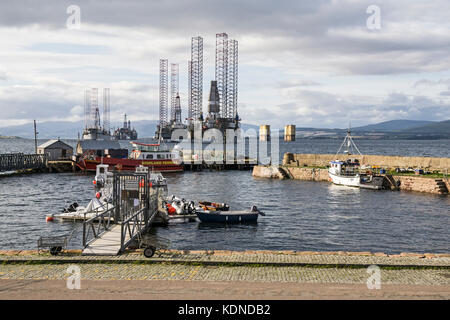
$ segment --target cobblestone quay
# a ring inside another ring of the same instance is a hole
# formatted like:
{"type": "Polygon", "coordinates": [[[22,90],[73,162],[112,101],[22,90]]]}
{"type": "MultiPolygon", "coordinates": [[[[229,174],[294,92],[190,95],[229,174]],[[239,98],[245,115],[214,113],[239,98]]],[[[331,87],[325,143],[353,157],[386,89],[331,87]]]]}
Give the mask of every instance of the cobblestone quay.
{"type": "MultiPolygon", "coordinates": [[[[231,285],[234,293],[243,298],[309,298],[313,297],[354,298],[425,298],[450,299],[450,256],[445,254],[438,255],[426,254],[404,254],[389,256],[381,253],[357,252],[296,252],[250,251],[244,252],[222,251],[211,252],[203,251],[168,251],[157,257],[146,259],[139,250],[116,257],[81,257],[78,251],[72,251],[55,257],[48,254],[37,255],[34,251],[5,251],[0,253],[0,298],[13,298],[21,293],[30,298],[40,289],[36,281],[47,281],[50,287],[60,283],[55,292],[56,296],[66,297],[65,281],[70,276],[67,272],[68,267],[75,264],[81,269],[81,283],[89,283],[89,288],[97,288],[104,297],[119,297],[132,287],[138,299],[152,296],[151,288],[155,282],[162,287],[157,291],[167,298],[179,297],[161,282],[172,283],[178,293],[191,287],[216,292],[215,298],[226,297],[229,292],[213,290],[214,286],[210,287],[211,283],[221,286],[225,284],[231,285]],[[381,283],[387,291],[376,292],[367,288],[367,282],[370,275],[367,268],[370,264],[380,266],[381,283]],[[308,288],[309,295],[300,294],[299,288],[308,288]],[[258,289],[259,295],[246,290],[253,287],[258,289]],[[274,290],[271,295],[263,289],[274,290]],[[275,284],[279,284],[278,291],[273,288],[275,284]],[[341,290],[346,294],[335,296],[341,290]],[[106,286],[101,291],[98,286],[106,286]]],[[[81,293],[76,293],[82,298],[81,293]]]]}

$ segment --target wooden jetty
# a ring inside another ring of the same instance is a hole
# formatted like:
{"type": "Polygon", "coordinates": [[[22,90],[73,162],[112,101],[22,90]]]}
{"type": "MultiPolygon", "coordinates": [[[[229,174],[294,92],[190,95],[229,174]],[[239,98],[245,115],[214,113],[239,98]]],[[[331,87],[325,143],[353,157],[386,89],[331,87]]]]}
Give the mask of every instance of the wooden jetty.
{"type": "Polygon", "coordinates": [[[47,166],[48,171],[51,172],[73,172],[81,170],[77,165],[77,164],[74,160],[68,159],[63,159],[59,160],[56,160],[48,161],[47,166]]]}
{"type": "Polygon", "coordinates": [[[10,154],[0,154],[0,172],[13,171],[33,169],[45,169],[47,166],[47,156],[43,154],[31,154],[15,153],[10,154]]]}

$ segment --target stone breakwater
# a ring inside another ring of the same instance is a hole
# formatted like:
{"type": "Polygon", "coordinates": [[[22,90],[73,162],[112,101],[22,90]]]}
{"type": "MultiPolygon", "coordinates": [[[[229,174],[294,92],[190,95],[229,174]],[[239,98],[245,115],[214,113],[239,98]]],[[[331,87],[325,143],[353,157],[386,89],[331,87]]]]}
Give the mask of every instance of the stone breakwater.
{"type": "MultiPolygon", "coordinates": [[[[385,156],[381,155],[351,155],[350,158],[358,159],[361,165],[369,166],[374,165],[380,166],[387,169],[406,168],[413,168],[443,172],[450,170],[450,158],[422,157],[385,156]]],[[[350,157],[345,155],[325,154],[301,154],[285,153],[283,159],[283,166],[297,166],[301,167],[305,166],[324,167],[328,165],[331,160],[346,160],[350,157]]]]}
{"type": "MultiPolygon", "coordinates": [[[[312,181],[329,181],[328,169],[322,168],[314,168],[290,166],[254,166],[252,176],[260,178],[283,179],[292,179],[312,181]]],[[[394,187],[402,191],[411,191],[449,195],[450,184],[447,179],[442,179],[428,178],[420,176],[411,176],[391,175],[392,180],[390,182],[386,177],[386,188],[394,187]]]]}

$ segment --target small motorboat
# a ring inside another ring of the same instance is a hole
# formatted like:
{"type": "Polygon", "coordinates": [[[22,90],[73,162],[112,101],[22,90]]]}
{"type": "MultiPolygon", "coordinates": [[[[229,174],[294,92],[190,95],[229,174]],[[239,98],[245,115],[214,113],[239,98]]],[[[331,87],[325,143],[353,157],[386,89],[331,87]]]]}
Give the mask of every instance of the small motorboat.
{"type": "Polygon", "coordinates": [[[208,223],[256,223],[259,215],[265,215],[262,211],[258,210],[256,206],[252,206],[251,210],[233,211],[209,210],[204,210],[200,208],[196,210],[197,217],[199,218],[201,222],[208,223]]]}
{"type": "Polygon", "coordinates": [[[228,205],[224,203],[217,203],[204,201],[200,201],[199,204],[199,205],[203,210],[216,211],[227,211],[230,209],[229,205],[228,205]]]}
{"type": "Polygon", "coordinates": [[[87,206],[82,206],[75,202],[66,208],[65,208],[59,213],[46,214],[46,221],[49,222],[55,221],[55,219],[62,220],[84,220],[89,219],[109,210],[114,207],[112,199],[113,193],[113,173],[109,171],[107,165],[98,165],[96,169],[96,175],[93,181],[94,190],[95,194],[87,206]]]}
{"type": "Polygon", "coordinates": [[[164,202],[165,206],[167,209],[167,213],[170,215],[193,215],[195,210],[195,205],[193,201],[188,201],[183,198],[179,198],[173,195],[172,196],[167,198],[164,202]]]}

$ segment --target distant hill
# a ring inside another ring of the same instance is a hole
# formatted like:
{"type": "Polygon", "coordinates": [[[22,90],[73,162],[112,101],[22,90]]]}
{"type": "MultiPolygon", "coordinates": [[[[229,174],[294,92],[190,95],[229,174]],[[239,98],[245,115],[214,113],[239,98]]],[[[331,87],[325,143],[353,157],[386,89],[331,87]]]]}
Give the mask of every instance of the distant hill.
{"type": "Polygon", "coordinates": [[[352,131],[362,131],[383,132],[390,132],[403,130],[428,125],[436,123],[432,121],[412,120],[392,120],[390,121],[382,122],[380,123],[363,126],[352,128],[352,131]]]}
{"type": "MultiPolygon", "coordinates": [[[[42,139],[61,138],[76,139],[79,133],[82,133],[84,126],[84,122],[82,121],[75,122],[63,121],[55,122],[57,121],[48,121],[44,122],[37,122],[38,138],[42,139]]],[[[28,124],[0,128],[0,134],[10,136],[17,136],[25,138],[34,138],[34,132],[33,123],[28,124]]],[[[157,121],[145,120],[140,120],[142,121],[131,122],[131,126],[135,128],[138,132],[138,137],[153,137],[156,129],[157,121]]],[[[111,123],[111,128],[117,128],[122,125],[122,122],[111,123]]]]}
{"type": "MultiPolygon", "coordinates": [[[[52,139],[56,138],[67,139],[77,139],[78,133],[82,133],[84,126],[84,122],[80,121],[76,122],[62,121],[57,122],[53,121],[48,121],[46,122],[37,122],[37,131],[39,132],[38,137],[40,139],[52,139]]],[[[0,135],[9,136],[14,136],[26,138],[34,138],[34,128],[32,123],[28,124],[0,128],[0,135]]],[[[139,138],[149,138],[154,137],[158,122],[157,120],[142,120],[138,121],[131,121],[131,127],[134,127],[137,131],[139,138]]],[[[252,128],[258,132],[259,126],[243,123],[241,127],[245,130],[252,128]]],[[[111,128],[115,129],[122,126],[123,122],[111,123],[111,128]]]]}
{"type": "MultiPolygon", "coordinates": [[[[37,122],[38,138],[46,139],[55,138],[77,138],[78,132],[82,132],[83,125],[83,121],[75,122],[61,121],[63,122],[37,122]]],[[[0,128],[0,134],[11,136],[17,136],[25,138],[34,138],[34,131],[33,122],[28,124],[20,125],[0,128]]]]}
{"type": "Polygon", "coordinates": [[[404,129],[400,132],[404,133],[408,133],[427,134],[445,134],[450,135],[450,120],[444,120],[446,121],[436,122],[420,126],[404,129]]]}
{"type": "MultiPolygon", "coordinates": [[[[440,121],[442,122],[431,121],[409,120],[393,120],[370,125],[357,127],[352,128],[353,135],[360,138],[373,139],[450,139],[450,120],[440,121]]],[[[332,129],[297,127],[296,129],[298,137],[307,138],[342,138],[346,133],[346,129],[332,129]]]]}

